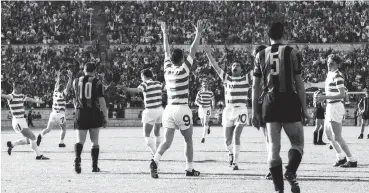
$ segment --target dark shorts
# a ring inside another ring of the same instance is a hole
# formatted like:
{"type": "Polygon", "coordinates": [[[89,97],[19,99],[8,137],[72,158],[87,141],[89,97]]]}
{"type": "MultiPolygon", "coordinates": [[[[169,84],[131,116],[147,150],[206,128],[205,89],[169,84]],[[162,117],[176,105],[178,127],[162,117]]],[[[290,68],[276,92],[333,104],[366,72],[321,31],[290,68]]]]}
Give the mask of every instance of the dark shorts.
{"type": "Polygon", "coordinates": [[[262,116],[264,120],[266,123],[271,122],[285,123],[300,122],[302,121],[302,108],[300,100],[297,94],[293,93],[268,93],[264,96],[263,100],[262,111],[262,116]]]}
{"type": "Polygon", "coordinates": [[[74,124],[74,129],[81,130],[89,130],[87,129],[102,127],[104,123],[104,116],[101,110],[99,109],[76,109],[76,112],[74,124]]]}
{"type": "Polygon", "coordinates": [[[364,112],[362,115],[362,119],[369,119],[369,112],[364,112]]]}
{"type": "Polygon", "coordinates": [[[324,109],[317,109],[316,112],[316,119],[325,119],[325,114],[324,109]]]}

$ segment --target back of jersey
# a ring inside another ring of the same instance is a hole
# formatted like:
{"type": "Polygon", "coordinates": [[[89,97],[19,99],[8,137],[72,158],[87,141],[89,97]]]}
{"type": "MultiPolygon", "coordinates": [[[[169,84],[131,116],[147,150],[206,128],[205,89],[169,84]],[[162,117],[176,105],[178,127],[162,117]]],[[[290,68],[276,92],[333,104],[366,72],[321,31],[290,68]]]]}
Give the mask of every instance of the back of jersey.
{"type": "Polygon", "coordinates": [[[73,83],[73,88],[75,95],[75,104],[77,109],[83,109],[94,108],[92,109],[100,108],[99,101],[98,99],[101,97],[104,97],[102,84],[100,80],[92,76],[82,76],[80,77],[75,79],[73,83]]]}
{"type": "Polygon", "coordinates": [[[263,77],[264,86],[268,92],[272,92],[289,93],[296,92],[295,81],[295,75],[301,74],[301,65],[302,59],[298,51],[289,46],[280,44],[275,44],[268,47],[264,50],[259,52],[256,57],[255,62],[254,76],[263,77]]]}

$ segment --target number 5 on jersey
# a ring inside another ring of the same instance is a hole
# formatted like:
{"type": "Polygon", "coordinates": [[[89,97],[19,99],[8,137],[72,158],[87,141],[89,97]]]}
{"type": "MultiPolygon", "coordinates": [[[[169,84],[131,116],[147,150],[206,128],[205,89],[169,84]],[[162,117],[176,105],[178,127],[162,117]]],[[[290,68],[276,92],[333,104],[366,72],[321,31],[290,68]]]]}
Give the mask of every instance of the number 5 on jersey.
{"type": "Polygon", "coordinates": [[[280,70],[280,65],[279,54],[279,50],[278,52],[272,53],[270,55],[270,61],[271,69],[270,73],[273,75],[278,75],[280,70]]]}

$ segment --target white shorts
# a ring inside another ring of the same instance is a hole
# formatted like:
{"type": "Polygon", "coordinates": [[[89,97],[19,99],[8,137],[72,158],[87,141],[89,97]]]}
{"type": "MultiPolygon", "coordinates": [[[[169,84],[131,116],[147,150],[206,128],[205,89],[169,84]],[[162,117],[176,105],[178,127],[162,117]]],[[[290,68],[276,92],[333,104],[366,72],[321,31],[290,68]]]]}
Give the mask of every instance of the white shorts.
{"type": "Polygon", "coordinates": [[[344,119],[345,111],[344,104],[341,102],[338,102],[334,103],[327,103],[326,110],[325,121],[332,121],[340,123],[342,123],[343,117],[344,119]]]}
{"type": "Polygon", "coordinates": [[[226,127],[229,127],[241,124],[246,124],[248,119],[248,111],[246,106],[242,107],[238,107],[226,106],[223,111],[222,125],[226,127]]]}
{"type": "Polygon", "coordinates": [[[17,118],[13,117],[12,122],[12,126],[16,133],[20,133],[22,132],[24,128],[28,128],[28,126],[27,122],[25,118],[17,118]]]}
{"type": "Polygon", "coordinates": [[[165,128],[172,128],[176,129],[185,130],[189,128],[193,125],[193,120],[192,112],[188,105],[167,105],[164,111],[162,121],[164,129],[165,128]]]}
{"type": "Polygon", "coordinates": [[[63,112],[59,112],[59,113],[52,111],[54,112],[51,112],[49,119],[49,123],[55,123],[59,125],[61,125],[65,123],[66,121],[65,113],[63,112]]]}
{"type": "Polygon", "coordinates": [[[162,118],[163,112],[164,111],[163,107],[157,107],[159,108],[155,108],[149,109],[151,108],[146,108],[142,113],[142,123],[145,123],[153,125],[157,123],[161,123],[162,122],[162,118]]]}
{"type": "Polygon", "coordinates": [[[198,110],[198,115],[200,119],[206,119],[210,117],[211,115],[211,107],[203,108],[204,107],[199,107],[198,110]]]}

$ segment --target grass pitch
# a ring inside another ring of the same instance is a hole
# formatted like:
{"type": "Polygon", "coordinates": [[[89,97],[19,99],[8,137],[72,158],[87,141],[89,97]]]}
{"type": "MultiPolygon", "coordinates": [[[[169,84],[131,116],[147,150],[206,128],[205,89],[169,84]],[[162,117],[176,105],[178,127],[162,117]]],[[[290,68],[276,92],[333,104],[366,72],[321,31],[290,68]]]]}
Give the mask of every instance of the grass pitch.
{"type": "MultiPolygon", "coordinates": [[[[233,171],[228,165],[223,136],[223,129],[219,127],[212,127],[211,133],[204,144],[200,143],[201,139],[202,128],[194,127],[194,167],[201,172],[201,177],[185,177],[184,139],[177,130],[172,146],[162,157],[159,167],[159,179],[152,179],[149,172],[150,154],[145,144],[141,128],[106,128],[100,131],[100,157],[99,166],[102,172],[92,174],[90,150],[91,146],[88,139],[85,145],[82,156],[82,174],[76,174],[73,169],[75,134],[74,130],[68,129],[65,141],[67,148],[58,148],[59,130],[55,129],[43,138],[40,149],[44,155],[52,159],[47,161],[36,161],[35,156],[28,145],[15,147],[11,156],[7,154],[6,140],[15,140],[21,137],[12,130],[2,130],[1,175],[2,192],[36,193],[40,192],[71,193],[111,192],[170,193],[190,192],[199,193],[207,192],[214,193],[231,193],[235,192],[260,193],[273,192],[272,181],[264,180],[263,176],[269,171],[266,162],[267,156],[262,132],[252,127],[245,127],[241,139],[240,171],[233,171]]],[[[336,158],[333,150],[329,150],[329,146],[313,146],[312,141],[313,127],[305,127],[305,152],[302,163],[298,171],[298,179],[303,193],[358,193],[369,192],[369,139],[357,140],[360,127],[344,127],[343,135],[358,163],[358,168],[343,169],[331,167],[336,158]]],[[[287,136],[283,132],[281,155],[285,166],[287,162],[287,153],[290,146],[287,136]]],[[[285,192],[289,192],[289,185],[285,180],[285,192]]],[[[36,136],[41,129],[33,129],[36,136]]]]}

